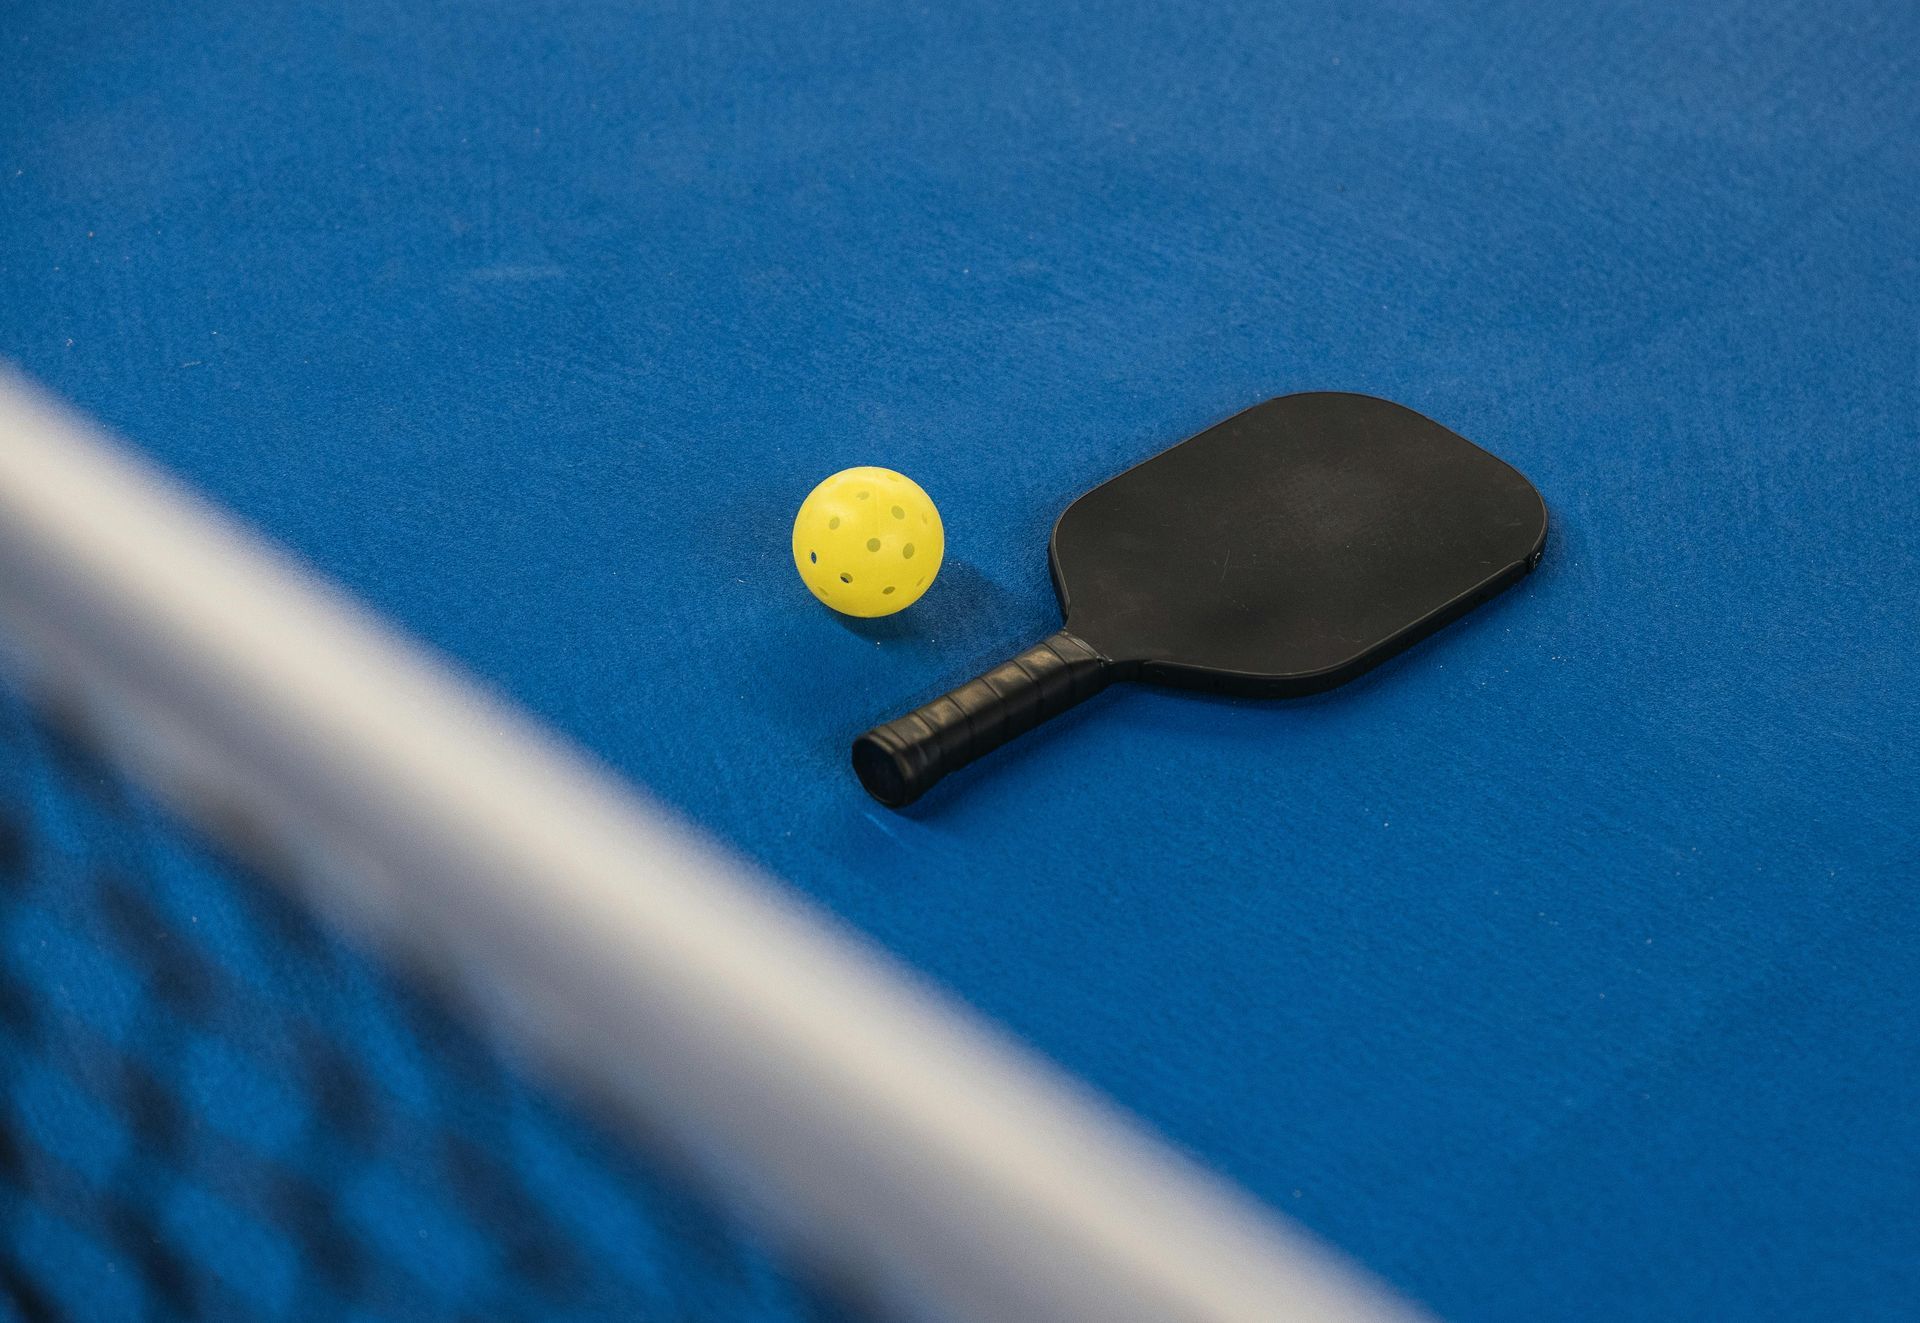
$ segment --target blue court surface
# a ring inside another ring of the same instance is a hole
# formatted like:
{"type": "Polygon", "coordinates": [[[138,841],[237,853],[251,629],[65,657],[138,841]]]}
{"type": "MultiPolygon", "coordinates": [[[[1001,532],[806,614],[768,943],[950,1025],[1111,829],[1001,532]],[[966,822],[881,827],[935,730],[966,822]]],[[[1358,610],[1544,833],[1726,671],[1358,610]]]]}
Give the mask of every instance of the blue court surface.
{"type": "MultiPolygon", "coordinates": [[[[186,7],[16,0],[0,21],[0,354],[732,848],[971,1003],[1189,1151],[1446,1320],[1903,1318],[1920,1296],[1920,654],[1920,9],[1909,3],[992,5],[211,3],[186,7]],[[1397,399],[1514,463],[1544,494],[1553,524],[1541,568],[1513,591],[1343,690],[1276,704],[1118,686],[892,813],[867,799],[847,767],[850,740],[1054,631],[1045,538],[1070,498],[1264,397],[1325,388],[1397,399]],[[940,504],[949,559],[922,602],[877,623],[834,617],[801,587],[787,548],[793,512],[815,481],[855,463],[900,469],[940,504]]],[[[11,1027],[13,1129],[39,1158],[7,1160],[6,1245],[19,1317],[168,1318],[183,1298],[84,1284],[151,1280],[139,1244],[231,1245],[231,1316],[319,1317],[300,1302],[362,1294],[302,1247],[299,1196],[209,1190],[137,1227],[86,1192],[119,1189],[120,1138],[69,1122],[131,1041],[144,997],[170,1014],[142,919],[100,934],[50,879],[134,852],[105,904],[184,916],[224,869],[136,808],[101,809],[18,713],[9,718],[14,834],[31,836],[4,941],[43,1032],[11,1027]]],[[[605,1229],[650,1217],[600,1140],[529,1100],[510,1167],[566,1243],[615,1275],[551,1316],[803,1319],[826,1307],[753,1261],[707,1275],[605,1229]],[[675,1293],[673,1273],[718,1276],[726,1294],[675,1293]]],[[[213,1064],[175,1080],[184,1146],[315,1161],[298,1107],[263,1083],[243,1108],[213,1064]]],[[[210,970],[280,991],[227,1005],[221,1041],[262,1042],[297,992],[234,921],[193,939],[210,970]]],[[[414,1023],[404,995],[344,954],[325,956],[333,1029],[414,1023]]],[[[362,1189],[363,1242],[405,1225],[459,1264],[460,1229],[362,1189]]],[[[510,1316],[478,1268],[413,1316],[510,1316]]],[[[410,1048],[382,1028],[366,1069],[404,1098],[410,1048]]],[[[501,1130],[452,1106],[454,1134],[501,1130]]]]}

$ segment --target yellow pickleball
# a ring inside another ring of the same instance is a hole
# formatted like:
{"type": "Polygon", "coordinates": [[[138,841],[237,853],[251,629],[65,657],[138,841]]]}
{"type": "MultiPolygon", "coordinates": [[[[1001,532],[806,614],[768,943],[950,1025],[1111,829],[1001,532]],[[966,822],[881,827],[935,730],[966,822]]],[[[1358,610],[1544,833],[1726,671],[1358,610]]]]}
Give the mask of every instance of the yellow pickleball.
{"type": "Polygon", "coordinates": [[[936,577],[944,554],[944,532],[939,512],[921,487],[900,473],[877,467],[855,467],[836,473],[816,486],[801,505],[793,527],[792,555],[802,580],[819,599],[834,610],[856,617],[878,617],[895,613],[919,599],[936,577]]]}

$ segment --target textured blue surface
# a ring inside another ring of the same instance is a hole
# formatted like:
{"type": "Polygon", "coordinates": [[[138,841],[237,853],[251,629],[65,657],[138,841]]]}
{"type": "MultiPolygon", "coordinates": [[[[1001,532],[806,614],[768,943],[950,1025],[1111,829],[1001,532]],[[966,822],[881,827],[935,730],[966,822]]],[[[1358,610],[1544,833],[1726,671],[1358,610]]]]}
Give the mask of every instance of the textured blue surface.
{"type": "Polygon", "coordinates": [[[0,28],[0,351],[687,813],[1444,1315],[1456,1319],[1905,1317],[1920,1291],[1920,761],[1914,750],[1920,446],[1920,10],[1910,3],[1333,5],[206,4],[187,12],[77,0],[13,4],[0,28]],[[1546,563],[1522,588],[1344,692],[1274,707],[1119,688],[895,816],[868,804],[844,767],[849,737],[1035,640],[1055,625],[1042,548],[1051,518],[1079,490],[1244,405],[1310,387],[1361,390],[1408,403],[1518,465],[1555,515],[1546,563]],[[813,481],[855,462],[903,469],[942,504],[950,562],[926,600],[893,622],[853,626],[819,610],[787,563],[788,520],[813,481]]]}

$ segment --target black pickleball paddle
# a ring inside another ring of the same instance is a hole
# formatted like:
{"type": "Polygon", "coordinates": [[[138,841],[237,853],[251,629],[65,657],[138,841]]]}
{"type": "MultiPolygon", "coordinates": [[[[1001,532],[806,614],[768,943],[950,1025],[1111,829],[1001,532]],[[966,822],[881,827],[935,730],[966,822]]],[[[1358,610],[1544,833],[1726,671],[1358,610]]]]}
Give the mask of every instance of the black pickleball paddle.
{"type": "Polygon", "coordinates": [[[1299,696],[1349,681],[1515,583],[1539,562],[1548,520],[1541,496],[1516,469],[1440,425],[1389,401],[1354,394],[1309,392],[1273,399],[1234,416],[1107,481],[1071,504],[1053,527],[1049,560],[1066,627],[1021,655],[917,710],[865,733],[852,746],[853,765],[864,787],[884,805],[907,805],[947,774],[1121,679],[1259,696],[1299,696]]]}

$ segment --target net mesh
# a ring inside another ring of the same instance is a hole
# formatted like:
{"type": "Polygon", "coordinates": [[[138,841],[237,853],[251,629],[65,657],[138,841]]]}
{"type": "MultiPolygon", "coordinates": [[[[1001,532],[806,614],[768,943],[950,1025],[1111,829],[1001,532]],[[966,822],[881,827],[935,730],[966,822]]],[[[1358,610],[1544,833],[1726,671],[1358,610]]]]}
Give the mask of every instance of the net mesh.
{"type": "Polygon", "coordinates": [[[548,1095],[424,996],[337,940],[266,885],[178,829],[152,802],[10,694],[0,690],[0,1198],[0,1316],[25,1320],[332,1319],[829,1321],[845,1311],[797,1282],[739,1228],[548,1095]]]}

